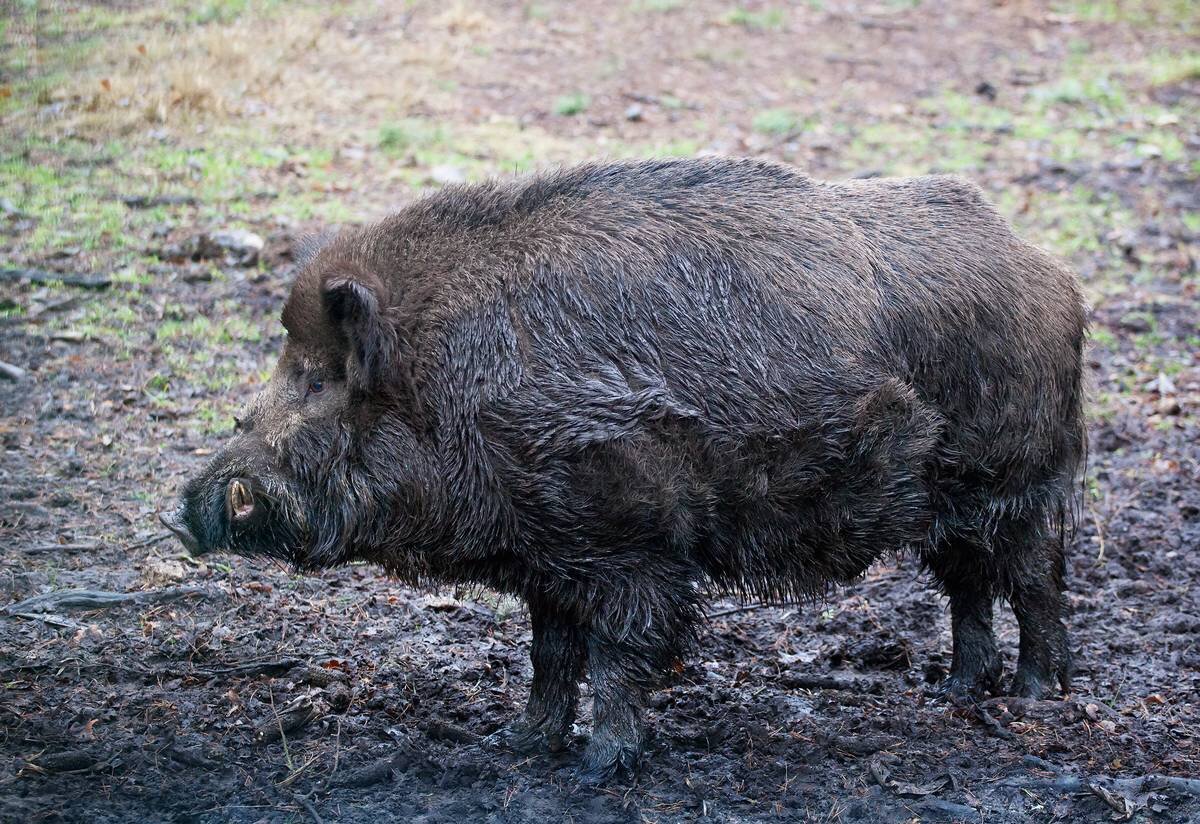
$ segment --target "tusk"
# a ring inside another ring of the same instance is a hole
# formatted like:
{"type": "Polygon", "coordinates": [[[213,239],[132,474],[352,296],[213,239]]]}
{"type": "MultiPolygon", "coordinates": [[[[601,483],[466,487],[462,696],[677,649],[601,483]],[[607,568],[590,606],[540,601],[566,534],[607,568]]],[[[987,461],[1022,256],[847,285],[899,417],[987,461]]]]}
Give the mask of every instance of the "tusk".
{"type": "Polygon", "coordinates": [[[228,490],[228,502],[231,515],[236,520],[245,520],[253,513],[255,506],[254,497],[248,485],[240,479],[234,479],[230,484],[228,490]]]}

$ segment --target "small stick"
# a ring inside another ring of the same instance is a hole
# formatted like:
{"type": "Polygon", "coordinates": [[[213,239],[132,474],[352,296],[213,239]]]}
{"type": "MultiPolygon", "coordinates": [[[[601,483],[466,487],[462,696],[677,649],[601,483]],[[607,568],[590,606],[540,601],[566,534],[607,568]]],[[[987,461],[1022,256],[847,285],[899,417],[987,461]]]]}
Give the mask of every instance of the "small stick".
{"type": "Polygon", "coordinates": [[[326,782],[330,783],[337,772],[340,764],[340,744],[341,728],[340,717],[336,721],[336,727],[335,750],[332,768],[329,776],[327,777],[326,782]]]}
{"type": "Polygon", "coordinates": [[[1112,809],[1123,817],[1122,820],[1128,820],[1134,811],[1131,801],[1122,795],[1113,792],[1098,783],[1089,782],[1086,789],[1099,798],[1112,809]]]}
{"type": "Polygon", "coordinates": [[[269,695],[271,707],[277,723],[278,729],[284,752],[285,760],[289,770],[293,770],[293,765],[287,740],[283,727],[282,720],[276,710],[273,695],[273,689],[269,689],[269,695]]]}
{"type": "Polygon", "coordinates": [[[302,765],[278,783],[277,786],[282,787],[288,787],[308,769],[320,756],[319,752],[318,754],[311,757],[302,765]]]}
{"type": "Polygon", "coordinates": [[[92,289],[107,289],[111,284],[111,279],[103,276],[63,273],[30,268],[1,268],[0,273],[0,280],[15,281],[27,280],[33,283],[51,283],[60,282],[64,285],[92,289]]]}
{"type": "Polygon", "coordinates": [[[212,677],[230,676],[245,677],[260,675],[281,675],[302,664],[301,660],[291,658],[231,665],[226,667],[198,668],[192,672],[184,674],[191,676],[212,677]]]}
{"type": "Polygon", "coordinates": [[[781,678],[781,683],[787,688],[812,689],[821,690],[825,689],[860,693],[869,692],[876,686],[876,682],[869,679],[859,679],[845,680],[830,676],[812,676],[785,674],[781,678]]]}
{"type": "Polygon", "coordinates": [[[431,738],[457,744],[468,745],[478,743],[482,737],[470,731],[444,721],[434,720],[427,725],[426,732],[431,738]]]}
{"type": "Polygon", "coordinates": [[[974,709],[977,717],[999,737],[1006,740],[1014,740],[1016,737],[1014,733],[1003,726],[1000,721],[990,714],[986,709],[979,705],[975,705],[974,709]]]}
{"type": "Polygon", "coordinates": [[[11,612],[11,616],[31,620],[40,621],[48,625],[68,629],[76,629],[80,626],[78,623],[62,617],[50,614],[45,614],[25,612],[11,612]]]}
{"type": "Polygon", "coordinates": [[[305,809],[305,810],[312,818],[315,824],[324,824],[323,820],[313,804],[307,797],[300,795],[294,795],[293,797],[296,802],[305,809]]]}
{"type": "Polygon", "coordinates": [[[1097,564],[1101,563],[1104,559],[1105,555],[1105,541],[1103,528],[1093,503],[1088,496],[1087,501],[1088,510],[1092,517],[1096,530],[1096,534],[1098,545],[1098,553],[1095,560],[1097,564]]]}
{"type": "Polygon", "coordinates": [[[22,550],[26,554],[37,554],[53,552],[62,552],[67,553],[93,551],[100,549],[103,546],[99,543],[69,543],[57,544],[51,543],[31,546],[22,550]]]}
{"type": "Polygon", "coordinates": [[[172,533],[164,532],[150,538],[131,544],[127,547],[128,550],[141,549],[159,543],[172,537],[172,533]]]}
{"type": "Polygon", "coordinates": [[[735,614],[747,612],[770,607],[772,604],[757,603],[743,605],[709,614],[705,617],[710,620],[735,614]]]}

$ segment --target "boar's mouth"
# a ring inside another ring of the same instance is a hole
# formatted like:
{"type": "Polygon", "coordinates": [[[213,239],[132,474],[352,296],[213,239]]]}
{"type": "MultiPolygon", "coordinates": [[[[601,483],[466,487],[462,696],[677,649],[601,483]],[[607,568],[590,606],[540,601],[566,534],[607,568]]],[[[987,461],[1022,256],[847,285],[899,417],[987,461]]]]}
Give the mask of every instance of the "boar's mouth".
{"type": "Polygon", "coordinates": [[[214,546],[214,538],[219,534],[225,537],[219,543],[223,543],[230,533],[228,528],[246,524],[257,511],[256,499],[251,481],[236,476],[225,485],[223,497],[209,504],[216,512],[220,512],[223,504],[224,525],[212,524],[206,533],[205,524],[203,496],[185,495],[184,501],[176,511],[159,513],[159,519],[183,544],[191,555],[202,555],[214,546]],[[196,518],[200,519],[201,530],[196,531],[196,518]]]}
{"type": "Polygon", "coordinates": [[[214,551],[227,551],[244,556],[268,556],[299,566],[304,565],[308,534],[307,523],[301,514],[304,510],[286,480],[270,474],[264,479],[255,474],[248,474],[245,466],[229,473],[228,462],[224,462],[185,484],[178,510],[159,513],[159,519],[194,557],[214,551]]]}
{"type": "Polygon", "coordinates": [[[254,497],[248,482],[239,478],[235,478],[230,481],[226,489],[225,501],[227,518],[234,522],[242,522],[246,520],[253,514],[255,507],[254,497]]]}

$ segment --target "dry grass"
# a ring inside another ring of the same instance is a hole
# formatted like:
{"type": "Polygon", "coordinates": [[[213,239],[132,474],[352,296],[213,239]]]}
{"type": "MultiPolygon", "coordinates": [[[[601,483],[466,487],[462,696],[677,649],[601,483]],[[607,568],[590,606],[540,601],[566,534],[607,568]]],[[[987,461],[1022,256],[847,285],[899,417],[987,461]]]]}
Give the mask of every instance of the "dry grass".
{"type": "MultiPolygon", "coordinates": [[[[298,128],[308,135],[334,126],[342,133],[375,129],[380,123],[412,115],[428,116],[453,107],[453,85],[444,80],[455,66],[479,57],[472,44],[499,34],[500,26],[485,13],[460,3],[438,12],[436,5],[424,10],[420,36],[408,32],[412,11],[374,11],[364,24],[354,4],[330,5],[288,4],[199,25],[187,25],[166,5],[154,12],[132,12],[97,39],[80,30],[60,43],[56,62],[71,65],[69,73],[37,94],[36,105],[56,104],[56,117],[47,123],[50,130],[93,138],[120,136],[144,130],[188,131],[226,121],[252,121],[269,128],[298,128]]],[[[65,28],[90,25],[91,17],[64,9],[60,20],[65,28]]],[[[38,38],[12,36],[14,48],[33,48],[38,38]]],[[[40,56],[35,52],[28,62],[36,68],[40,56]]],[[[44,17],[27,25],[46,26],[44,17]]]]}
{"type": "Polygon", "coordinates": [[[253,117],[266,111],[284,87],[285,67],[307,51],[318,50],[325,35],[318,16],[309,13],[270,17],[247,16],[225,24],[212,24],[173,33],[136,28],[106,41],[86,55],[64,85],[49,94],[67,103],[59,127],[94,137],[127,133],[151,126],[188,127],[225,117],[253,117]]]}

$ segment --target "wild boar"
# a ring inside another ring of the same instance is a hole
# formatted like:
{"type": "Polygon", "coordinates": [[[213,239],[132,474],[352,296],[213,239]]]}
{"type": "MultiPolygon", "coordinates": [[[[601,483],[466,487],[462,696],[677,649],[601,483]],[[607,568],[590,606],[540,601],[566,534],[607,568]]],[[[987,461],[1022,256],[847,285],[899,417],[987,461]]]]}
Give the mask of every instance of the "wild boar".
{"type": "Polygon", "coordinates": [[[819,183],[785,166],[752,160],[708,159],[592,164],[511,181],[446,187],[372,226],[343,231],[304,260],[281,316],[288,335],[273,377],[242,418],[232,440],[184,490],[181,509],[164,519],[190,548],[272,556],[306,570],[366,559],[408,583],[458,582],[484,585],[523,598],[531,614],[533,681],[526,711],[510,732],[515,746],[559,748],[570,731],[585,671],[594,695],[594,730],[583,760],[584,775],[597,781],[635,766],[643,745],[646,694],[695,639],[704,599],[717,592],[761,599],[802,599],[856,578],[885,553],[914,552],[949,599],[954,643],[948,690],[971,695],[998,688],[1001,664],[991,624],[994,600],[1008,599],[1020,625],[1020,647],[1012,693],[1031,697],[1068,682],[1071,658],[1063,620],[1064,556],[1084,442],[1081,377],[1085,316],[1076,277],[1048,255],[1017,238],[976,187],[952,176],[819,183]]]}

